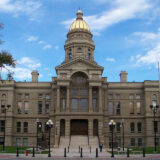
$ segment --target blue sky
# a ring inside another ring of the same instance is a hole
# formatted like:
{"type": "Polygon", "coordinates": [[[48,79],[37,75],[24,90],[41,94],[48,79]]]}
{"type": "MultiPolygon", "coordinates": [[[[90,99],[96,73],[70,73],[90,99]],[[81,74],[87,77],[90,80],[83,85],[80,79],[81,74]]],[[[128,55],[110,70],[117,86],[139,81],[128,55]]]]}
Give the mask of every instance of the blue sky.
{"type": "MultiPolygon", "coordinates": [[[[17,81],[31,80],[31,71],[37,69],[40,74],[39,81],[51,81],[51,76],[56,76],[55,67],[61,63],[64,59],[64,46],[67,33],[71,24],[76,17],[76,13],[79,7],[80,7],[83,12],[85,21],[89,24],[95,44],[95,61],[104,67],[103,77],[108,77],[108,81],[119,82],[119,74],[121,70],[126,70],[128,73],[128,81],[133,82],[131,81],[141,82],[145,80],[158,80],[158,75],[157,62],[160,61],[160,0],[86,0],[7,0],[0,0],[0,20],[4,25],[4,29],[0,31],[4,44],[0,46],[0,50],[6,50],[13,54],[13,56],[17,61],[17,66],[13,71],[15,72],[14,77],[17,81]]],[[[3,69],[3,78],[5,78],[5,72],[3,69]]]]}

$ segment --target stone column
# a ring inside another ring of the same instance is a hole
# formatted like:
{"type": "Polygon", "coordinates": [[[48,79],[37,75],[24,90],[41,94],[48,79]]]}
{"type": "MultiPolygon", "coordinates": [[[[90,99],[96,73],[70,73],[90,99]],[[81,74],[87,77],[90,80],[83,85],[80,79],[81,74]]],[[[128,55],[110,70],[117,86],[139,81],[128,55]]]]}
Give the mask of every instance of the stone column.
{"type": "Polygon", "coordinates": [[[58,145],[59,142],[60,130],[60,120],[56,120],[55,127],[55,146],[53,147],[58,147],[59,143],[58,145]]]}
{"type": "Polygon", "coordinates": [[[57,86],[57,102],[56,113],[59,113],[60,111],[60,86],[57,86]]]}
{"type": "Polygon", "coordinates": [[[99,92],[99,112],[102,112],[102,89],[100,85],[99,90],[98,94],[99,92]]]}
{"type": "Polygon", "coordinates": [[[93,136],[93,120],[92,119],[90,120],[89,118],[88,123],[88,134],[89,136],[93,136]]]}
{"type": "Polygon", "coordinates": [[[92,86],[89,86],[89,111],[90,113],[93,112],[92,99],[92,86]]]}
{"type": "Polygon", "coordinates": [[[66,112],[69,112],[70,108],[69,103],[70,105],[70,93],[69,86],[67,86],[67,93],[66,106],[66,112]]]}
{"type": "Polygon", "coordinates": [[[68,137],[70,136],[70,119],[67,119],[65,123],[65,136],[68,137]]]}

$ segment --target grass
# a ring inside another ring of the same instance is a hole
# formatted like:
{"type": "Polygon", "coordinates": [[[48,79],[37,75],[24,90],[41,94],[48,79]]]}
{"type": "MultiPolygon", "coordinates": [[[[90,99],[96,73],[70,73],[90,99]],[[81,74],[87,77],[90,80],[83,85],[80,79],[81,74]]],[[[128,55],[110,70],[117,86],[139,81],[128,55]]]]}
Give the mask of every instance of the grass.
{"type": "MultiPolygon", "coordinates": [[[[17,147],[15,146],[6,146],[5,148],[5,152],[3,151],[3,147],[1,145],[0,148],[0,153],[14,153],[16,154],[17,152],[17,147]]],[[[26,149],[29,149],[29,154],[32,154],[32,147],[19,147],[19,154],[25,154],[26,149]]],[[[44,154],[48,154],[48,151],[44,151],[46,150],[40,152],[36,152],[36,147],[35,149],[35,154],[41,154],[39,153],[44,154]]]]}
{"type": "MultiPolygon", "coordinates": [[[[17,147],[15,146],[6,146],[5,148],[5,152],[3,151],[3,147],[1,145],[0,147],[0,153],[15,153],[17,152],[17,147]]],[[[29,148],[30,147],[19,147],[19,151],[20,153],[24,153],[25,150],[29,148]]],[[[30,152],[30,151],[29,150],[29,152],[30,152]]]]}

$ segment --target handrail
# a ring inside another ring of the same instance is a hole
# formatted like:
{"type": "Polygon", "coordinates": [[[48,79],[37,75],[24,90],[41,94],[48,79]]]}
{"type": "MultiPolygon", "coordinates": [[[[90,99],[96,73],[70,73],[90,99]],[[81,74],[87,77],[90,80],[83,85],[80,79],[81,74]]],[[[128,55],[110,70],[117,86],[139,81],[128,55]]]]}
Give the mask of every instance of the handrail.
{"type": "Polygon", "coordinates": [[[89,144],[89,134],[88,136],[88,146],[89,144]]]}
{"type": "Polygon", "coordinates": [[[71,134],[69,137],[69,145],[70,147],[71,138],[71,134]]]}
{"type": "Polygon", "coordinates": [[[60,138],[61,136],[59,134],[58,143],[58,148],[60,144],[60,138]]]}

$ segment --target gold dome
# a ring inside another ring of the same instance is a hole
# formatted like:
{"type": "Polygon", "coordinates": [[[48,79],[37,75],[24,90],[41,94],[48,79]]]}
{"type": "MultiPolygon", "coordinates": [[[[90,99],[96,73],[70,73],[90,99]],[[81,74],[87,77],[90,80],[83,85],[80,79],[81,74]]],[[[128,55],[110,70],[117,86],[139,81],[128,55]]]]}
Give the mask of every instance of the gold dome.
{"type": "Polygon", "coordinates": [[[90,29],[88,25],[83,19],[83,14],[81,10],[79,9],[77,13],[77,17],[75,21],[71,24],[69,31],[77,30],[78,29],[82,30],[86,30],[90,32],[90,29]]]}

